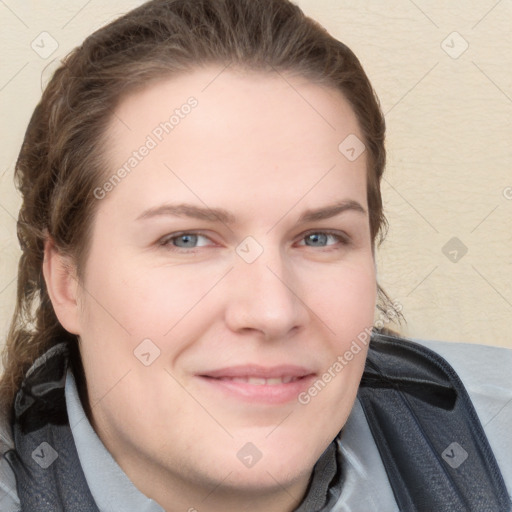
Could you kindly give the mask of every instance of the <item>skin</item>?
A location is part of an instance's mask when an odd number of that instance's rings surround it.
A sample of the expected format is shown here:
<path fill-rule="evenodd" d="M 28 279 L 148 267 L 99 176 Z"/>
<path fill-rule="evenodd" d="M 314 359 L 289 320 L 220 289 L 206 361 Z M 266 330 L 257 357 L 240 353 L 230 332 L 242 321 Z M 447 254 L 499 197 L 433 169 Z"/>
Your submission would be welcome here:
<path fill-rule="evenodd" d="M 48 241 L 43 269 L 55 310 L 64 327 L 80 336 L 80 348 L 86 375 L 91 424 L 109 451 L 136 486 L 168 511 L 189 510 L 212 511 L 241 510 L 292 511 L 304 496 L 314 464 L 345 423 L 354 402 L 365 359 L 365 347 L 305 406 L 295 398 L 275 405 L 225 394 L 196 376 L 207 370 L 249 363 L 265 366 L 292 364 L 306 367 L 320 377 L 349 347 L 358 334 L 373 324 L 376 298 L 376 281 L 366 195 L 366 153 L 351 163 L 337 148 L 350 133 L 362 138 L 355 115 L 341 93 L 301 78 L 261 72 L 243 72 L 213 66 L 161 81 L 125 98 L 118 106 L 107 133 L 107 179 L 142 144 L 155 128 L 192 95 L 199 103 L 111 192 L 99 200 L 83 282 L 78 285 L 71 263 Z M 143 212 L 166 203 L 182 203 L 226 209 L 238 219 L 234 224 L 168 215 L 136 220 Z M 364 211 L 349 209 L 328 219 L 298 223 L 299 216 L 307 210 L 325 207 L 341 201 L 357 201 Z M 147 367 L 133 354 L 143 339 L 151 339 L 161 354 Z M 250 264 L 235 250 L 250 235 L 264 251 Z M 250 441 L 263 455 L 250 469 L 242 464 L 236 453 Z M 182 239 L 168 237 L 184 231 L 203 234 L 187 246 Z M 305 236 L 311 231 L 320 234 L 316 241 Z M 335 232 L 335 236 L 322 237 L 326 229 Z"/>

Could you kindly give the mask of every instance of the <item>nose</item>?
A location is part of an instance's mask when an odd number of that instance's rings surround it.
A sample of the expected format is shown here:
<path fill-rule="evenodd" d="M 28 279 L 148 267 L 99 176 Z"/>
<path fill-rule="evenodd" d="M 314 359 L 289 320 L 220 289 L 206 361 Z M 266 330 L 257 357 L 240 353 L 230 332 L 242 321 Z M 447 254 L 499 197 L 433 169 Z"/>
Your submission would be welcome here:
<path fill-rule="evenodd" d="M 268 247 L 261 256 L 251 263 L 237 257 L 234 269 L 230 273 L 227 288 L 226 322 L 230 329 L 236 332 L 251 331 L 257 331 L 266 339 L 270 340 L 283 339 L 306 325 L 310 314 L 300 286 L 300 280 L 277 247 L 271 251 Z"/>

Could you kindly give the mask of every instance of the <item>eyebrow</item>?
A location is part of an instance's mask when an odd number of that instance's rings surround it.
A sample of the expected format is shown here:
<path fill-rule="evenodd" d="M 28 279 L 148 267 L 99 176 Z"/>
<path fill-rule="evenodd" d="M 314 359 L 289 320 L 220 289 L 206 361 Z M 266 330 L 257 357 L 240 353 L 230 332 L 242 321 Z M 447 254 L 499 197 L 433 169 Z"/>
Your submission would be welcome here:
<path fill-rule="evenodd" d="M 136 220 L 144 220 L 156 217 L 167 216 L 187 217 L 212 222 L 220 222 L 229 225 L 233 225 L 237 223 L 237 217 L 230 212 L 222 208 L 218 208 L 200 207 L 195 205 L 183 203 L 179 204 L 165 204 L 147 209 L 138 216 Z M 352 200 L 344 200 L 331 205 L 314 209 L 309 209 L 303 212 L 299 218 L 297 223 L 304 223 L 324 220 L 338 215 L 347 211 L 351 211 L 366 215 L 366 209 L 359 202 Z"/>

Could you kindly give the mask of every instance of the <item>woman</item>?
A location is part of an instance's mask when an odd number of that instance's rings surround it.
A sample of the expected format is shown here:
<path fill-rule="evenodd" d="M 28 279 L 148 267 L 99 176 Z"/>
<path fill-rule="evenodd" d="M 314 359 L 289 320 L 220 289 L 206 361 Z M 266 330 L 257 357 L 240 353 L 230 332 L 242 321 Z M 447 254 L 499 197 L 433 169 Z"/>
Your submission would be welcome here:
<path fill-rule="evenodd" d="M 510 509 L 510 453 L 502 436 L 485 431 L 459 378 L 440 356 L 423 346 L 372 330 L 377 305 L 387 319 L 400 313 L 376 283 L 374 251 L 385 224 L 379 187 L 385 162 L 383 117 L 368 79 L 353 53 L 286 0 L 158 0 L 147 3 L 89 37 L 54 75 L 34 113 L 17 163 L 17 179 L 24 199 L 18 224 L 23 253 L 20 264 L 17 307 L 8 339 L 1 390 L 5 420 L 2 449 L 3 501 L 9 510 L 156 511 L 499 510 Z M 493 366 L 511 354 L 490 349 L 484 363 Z M 482 356 L 481 352 L 467 348 L 469 359 Z"/>

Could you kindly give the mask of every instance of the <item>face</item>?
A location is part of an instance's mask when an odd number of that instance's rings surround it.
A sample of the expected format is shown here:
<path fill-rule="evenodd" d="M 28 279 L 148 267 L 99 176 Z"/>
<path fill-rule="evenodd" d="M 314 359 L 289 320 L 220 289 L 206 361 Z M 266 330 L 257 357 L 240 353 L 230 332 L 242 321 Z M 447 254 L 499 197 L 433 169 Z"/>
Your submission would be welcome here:
<path fill-rule="evenodd" d="M 349 160 L 337 147 L 349 136 L 362 138 L 355 115 L 340 93 L 300 78 L 210 67 L 152 85 L 124 99 L 115 112 L 107 136 L 107 178 L 95 192 L 98 203 L 79 307 L 80 345 L 86 375 L 92 423 L 103 442 L 138 488 L 161 503 L 170 486 L 197 503 L 198 489 L 218 497 L 235 496 L 237 492 L 299 497 L 304 491 L 315 462 L 343 426 L 353 404 L 367 352 L 363 345 L 357 354 L 352 341 L 374 322 L 376 284 L 366 194 L 366 153 Z"/>

